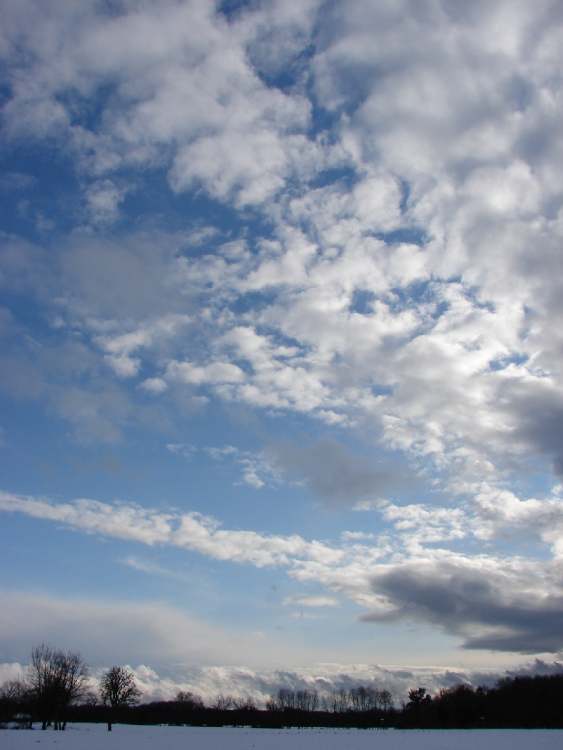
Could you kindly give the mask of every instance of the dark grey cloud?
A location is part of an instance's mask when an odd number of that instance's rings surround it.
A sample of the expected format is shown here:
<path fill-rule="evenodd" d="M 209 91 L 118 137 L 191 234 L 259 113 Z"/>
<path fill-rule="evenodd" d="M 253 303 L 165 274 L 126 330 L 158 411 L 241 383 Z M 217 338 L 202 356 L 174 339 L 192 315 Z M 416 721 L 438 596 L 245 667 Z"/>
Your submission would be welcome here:
<path fill-rule="evenodd" d="M 409 619 L 427 622 L 441 626 L 446 632 L 463 637 L 463 648 L 530 653 L 556 653 L 563 649 L 563 595 L 528 595 L 520 593 L 519 587 L 526 585 L 516 577 L 497 576 L 473 566 L 469 569 L 451 562 L 420 564 L 403 564 L 372 579 L 373 590 L 387 597 L 395 608 L 389 614 L 371 613 L 361 618 L 367 621 Z"/>
<path fill-rule="evenodd" d="M 500 392 L 500 402 L 506 404 L 507 415 L 513 420 L 515 426 L 511 434 L 512 441 L 530 449 L 531 454 L 544 456 L 552 462 L 554 470 L 559 476 L 563 476 L 563 397 L 560 390 L 549 381 L 536 380 L 531 382 L 509 382 Z"/>
<path fill-rule="evenodd" d="M 374 499 L 400 489 L 405 489 L 412 483 L 404 467 L 392 466 L 388 464 L 379 466 L 374 460 L 353 454 L 348 448 L 336 441 L 326 439 L 307 444 L 299 442 L 281 442 L 270 445 L 268 449 L 268 458 L 279 470 L 294 480 L 303 482 L 313 493 L 328 502 L 335 504 L 352 504 L 363 499 Z"/>

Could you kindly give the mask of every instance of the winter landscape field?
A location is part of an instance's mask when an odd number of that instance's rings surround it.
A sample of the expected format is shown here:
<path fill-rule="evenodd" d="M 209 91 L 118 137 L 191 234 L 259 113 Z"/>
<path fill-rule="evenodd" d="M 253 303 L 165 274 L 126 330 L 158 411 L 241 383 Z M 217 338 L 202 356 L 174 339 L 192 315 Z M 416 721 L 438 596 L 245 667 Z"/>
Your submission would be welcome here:
<path fill-rule="evenodd" d="M 522 750 L 529 748 L 538 750 L 563 747 L 563 730 L 365 730 L 329 729 L 263 729 L 224 727 L 178 727 L 117 725 L 110 734 L 102 724 L 73 724 L 64 732 L 32 730 L 4 731 L 0 734 L 1 750 L 19 750 L 41 746 L 77 750 L 119 749 L 150 750 L 157 748 L 161 750 L 215 750 L 220 748 L 231 750 L 367 750 L 373 748 L 384 750 L 471 750 L 475 749 Z"/>

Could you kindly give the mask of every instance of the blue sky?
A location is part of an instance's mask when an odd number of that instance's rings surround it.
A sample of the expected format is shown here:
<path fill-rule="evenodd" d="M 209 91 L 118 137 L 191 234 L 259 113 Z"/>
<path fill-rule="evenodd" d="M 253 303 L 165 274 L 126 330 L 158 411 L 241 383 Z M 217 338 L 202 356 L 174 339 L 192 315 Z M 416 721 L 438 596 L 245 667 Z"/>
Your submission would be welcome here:
<path fill-rule="evenodd" d="M 349 2 L 267 0 L 249 3 L 179 2 L 7 2 L 1 34 L 0 369 L 0 591 L 7 616 L 0 619 L 0 661 L 9 675 L 40 640 L 78 649 L 96 669 L 115 662 L 142 665 L 151 690 L 159 680 L 204 679 L 218 689 L 236 667 L 258 676 L 268 670 L 344 673 L 364 665 L 463 670 L 507 669 L 535 658 L 547 664 L 561 657 L 563 506 L 561 239 L 563 235 L 561 11 L 556 2 Z"/>

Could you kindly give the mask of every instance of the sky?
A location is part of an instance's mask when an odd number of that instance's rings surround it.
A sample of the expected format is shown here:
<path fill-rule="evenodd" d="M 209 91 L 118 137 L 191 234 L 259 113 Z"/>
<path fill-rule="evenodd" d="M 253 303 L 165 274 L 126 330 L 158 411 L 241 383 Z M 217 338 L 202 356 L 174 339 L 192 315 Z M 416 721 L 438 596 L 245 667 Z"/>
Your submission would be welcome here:
<path fill-rule="evenodd" d="M 129 663 L 154 687 L 197 684 L 205 692 L 244 683 L 258 691 L 275 675 L 315 681 L 321 675 L 447 675 L 552 667 L 563 655 L 563 296 L 561 289 L 563 222 L 563 5 L 557 0 L 350 0 L 183 0 L 1 0 L 0 155 L 0 675 L 15 674 L 38 642 L 79 650 L 93 668 Z"/>

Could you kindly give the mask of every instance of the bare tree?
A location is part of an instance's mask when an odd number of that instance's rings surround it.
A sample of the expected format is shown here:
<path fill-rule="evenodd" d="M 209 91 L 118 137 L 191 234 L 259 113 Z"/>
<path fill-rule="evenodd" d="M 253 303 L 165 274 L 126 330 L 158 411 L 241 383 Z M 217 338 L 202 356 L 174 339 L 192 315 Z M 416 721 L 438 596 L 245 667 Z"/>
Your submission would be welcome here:
<path fill-rule="evenodd" d="M 78 655 L 66 654 L 62 651 L 53 649 L 45 644 L 41 644 L 32 650 L 29 672 L 29 685 L 35 706 L 42 724 L 42 729 L 46 729 L 49 724 L 53 724 L 54 729 L 58 730 L 66 727 L 64 712 L 71 699 L 77 697 L 75 686 L 76 678 L 82 671 L 78 668 L 82 661 Z"/>
<path fill-rule="evenodd" d="M 287 711 L 295 709 L 295 703 L 296 699 L 295 692 L 286 688 L 279 688 L 277 695 L 277 699 L 273 699 L 273 702 L 277 710 L 283 711 Z"/>
<path fill-rule="evenodd" d="M 298 710 L 306 712 L 316 711 L 318 705 L 318 695 L 316 691 L 300 690 L 295 693 L 295 705 Z"/>
<path fill-rule="evenodd" d="M 254 700 L 251 696 L 247 695 L 233 698 L 233 706 L 235 710 L 248 711 L 252 711 L 256 710 L 256 705 Z"/>
<path fill-rule="evenodd" d="M 179 691 L 176 696 L 176 701 L 182 704 L 185 708 L 189 710 L 200 709 L 204 708 L 204 704 L 202 698 L 198 695 L 190 691 Z"/>
<path fill-rule="evenodd" d="M 99 697 L 96 691 L 89 689 L 91 690 L 85 690 L 83 694 L 80 697 L 78 704 L 89 708 L 96 708 L 99 704 Z"/>
<path fill-rule="evenodd" d="M 390 711 L 393 705 L 392 693 L 388 690 L 384 689 L 378 692 L 378 704 L 382 711 L 386 712 Z"/>
<path fill-rule="evenodd" d="M 114 666 L 102 675 L 100 682 L 100 693 L 103 703 L 109 707 L 109 714 L 107 724 L 108 731 L 112 731 L 112 725 L 115 712 L 118 708 L 135 704 L 140 696 L 140 691 L 136 686 L 133 673 L 125 667 Z"/>
<path fill-rule="evenodd" d="M 54 649 L 44 643 L 32 649 L 29 682 L 30 691 L 38 711 L 42 725 L 42 729 L 46 729 L 49 723 L 53 723 L 54 729 L 63 731 L 66 727 L 66 713 L 68 706 L 79 698 L 85 690 L 88 673 L 87 667 L 80 654 Z"/>
<path fill-rule="evenodd" d="M 349 692 L 343 688 L 333 689 L 329 695 L 324 697 L 323 704 L 325 709 L 337 713 L 343 713 L 349 711 L 351 708 L 351 704 Z"/>
<path fill-rule="evenodd" d="M 350 689 L 349 694 L 349 701 L 351 710 L 359 712 L 365 712 L 374 710 L 377 706 L 377 692 L 374 688 L 360 685 L 360 686 Z"/>
<path fill-rule="evenodd" d="M 32 717 L 30 712 L 31 698 L 29 687 L 26 683 L 20 680 L 13 680 L 3 683 L 0 687 L 0 724 L 4 721 L 16 718 L 22 727 L 31 728 L 32 724 Z"/>
<path fill-rule="evenodd" d="M 232 709 L 234 705 L 234 698 L 230 695 L 219 694 L 212 705 L 212 708 L 220 711 L 224 711 Z"/>

